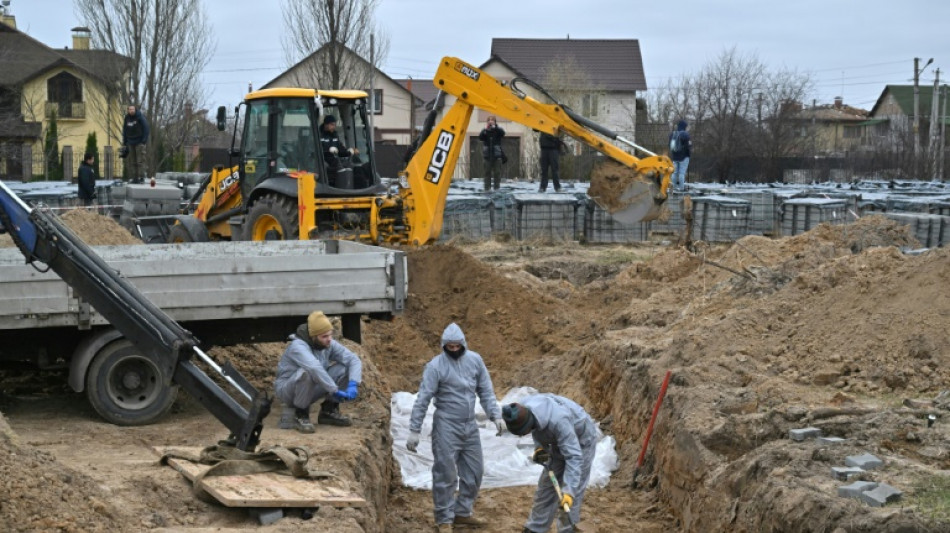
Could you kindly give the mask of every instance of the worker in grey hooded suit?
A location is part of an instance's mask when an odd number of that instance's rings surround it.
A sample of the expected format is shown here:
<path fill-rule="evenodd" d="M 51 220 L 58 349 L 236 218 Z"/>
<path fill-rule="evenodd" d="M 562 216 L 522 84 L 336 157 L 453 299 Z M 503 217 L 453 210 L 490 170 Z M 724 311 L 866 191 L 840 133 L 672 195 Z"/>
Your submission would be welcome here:
<path fill-rule="evenodd" d="M 435 405 L 432 434 L 432 445 L 434 460 L 432 471 L 434 514 L 440 532 L 452 531 L 452 525 L 482 526 L 485 522 L 472 516 L 474 502 L 478 494 L 483 475 L 484 465 L 478 427 L 475 420 L 475 404 L 476 396 L 500 434 L 505 428 L 488 371 L 480 355 L 468 348 L 463 332 L 457 324 L 452 323 L 444 329 L 441 340 L 443 351 L 426 365 L 418 394 L 410 417 L 410 434 L 405 447 L 412 452 L 416 452 L 424 418 L 430 402 L 434 399 Z"/>
<path fill-rule="evenodd" d="M 575 402 L 567 398 L 551 394 L 534 394 L 526 397 L 519 402 L 506 405 L 502 408 L 504 421 L 512 435 L 524 436 L 531 432 L 536 448 L 531 460 L 546 467 L 540 478 L 531 513 L 522 533 L 534 533 L 547 532 L 558 513 L 558 508 L 567 504 L 574 524 L 580 521 L 581 508 L 591 472 L 597 441 L 597 428 L 590 416 Z M 560 500 L 547 472 L 548 468 L 554 473 L 563 492 Z M 558 533 L 573 531 L 569 523 L 558 523 Z"/>

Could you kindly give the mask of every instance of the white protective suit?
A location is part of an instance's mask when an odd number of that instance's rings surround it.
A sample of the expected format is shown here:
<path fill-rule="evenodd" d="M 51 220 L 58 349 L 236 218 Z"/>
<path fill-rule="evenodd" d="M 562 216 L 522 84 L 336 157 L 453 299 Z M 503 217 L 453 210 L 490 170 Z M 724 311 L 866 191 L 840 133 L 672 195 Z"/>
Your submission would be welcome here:
<path fill-rule="evenodd" d="M 478 353 L 468 350 L 464 335 L 459 326 L 453 323 L 444 330 L 441 341 L 443 348 L 448 343 L 460 343 L 466 351 L 456 360 L 444 351 L 432 359 L 425 367 L 421 385 L 410 417 L 410 432 L 419 434 L 430 402 L 434 399 L 435 405 L 431 435 L 433 455 L 432 487 L 436 524 L 451 524 L 456 516 L 472 516 L 473 506 L 481 485 L 484 467 L 479 431 L 475 419 L 475 399 L 479 399 L 484 410 L 492 421 L 501 419 L 501 413 L 486 366 Z M 454 496 L 458 486 L 458 497 Z"/>
<path fill-rule="evenodd" d="M 535 424 L 531 431 L 536 447 L 543 447 L 551 456 L 550 468 L 554 472 L 563 491 L 568 493 L 574 498 L 570 513 L 575 524 L 579 522 L 582 503 L 590 476 L 597 440 L 597 428 L 590 416 L 576 403 L 569 399 L 551 394 L 535 394 L 527 397 L 518 402 L 530 410 L 535 419 Z M 525 527 L 532 532 L 546 532 L 557 515 L 559 498 L 545 470 L 539 480 L 531 513 Z M 559 524 L 559 533 L 570 529 Z"/>

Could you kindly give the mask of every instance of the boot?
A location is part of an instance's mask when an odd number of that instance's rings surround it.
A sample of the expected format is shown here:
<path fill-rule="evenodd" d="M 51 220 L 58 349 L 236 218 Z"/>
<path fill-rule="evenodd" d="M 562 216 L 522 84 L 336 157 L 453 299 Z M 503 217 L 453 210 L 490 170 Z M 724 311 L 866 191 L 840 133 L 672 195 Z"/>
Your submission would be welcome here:
<path fill-rule="evenodd" d="M 351 420 L 347 417 L 341 414 L 339 408 L 339 403 L 326 400 L 322 403 L 317 423 L 322 424 L 340 426 L 351 426 L 352 424 Z"/>
<path fill-rule="evenodd" d="M 452 533 L 453 529 L 453 528 L 452 524 L 448 524 L 446 523 L 444 524 L 438 524 L 437 529 L 438 533 Z"/>
<path fill-rule="evenodd" d="M 486 525 L 486 521 L 473 517 L 475 516 L 454 516 L 454 525 L 462 525 L 472 527 L 482 527 Z"/>
<path fill-rule="evenodd" d="M 286 406 L 282 408 L 282 409 L 278 425 L 278 429 L 293 429 L 295 425 L 295 421 L 296 417 L 295 408 Z"/>
<path fill-rule="evenodd" d="M 295 420 L 294 427 L 298 432 L 311 434 L 315 432 L 315 428 L 309 417 L 309 409 L 299 409 L 295 409 Z"/>

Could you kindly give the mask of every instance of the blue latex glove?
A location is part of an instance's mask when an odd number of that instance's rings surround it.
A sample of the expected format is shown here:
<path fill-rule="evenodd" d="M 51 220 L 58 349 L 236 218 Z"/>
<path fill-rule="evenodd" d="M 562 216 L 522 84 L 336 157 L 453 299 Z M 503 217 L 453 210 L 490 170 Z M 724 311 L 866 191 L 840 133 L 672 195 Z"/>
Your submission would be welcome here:
<path fill-rule="evenodd" d="M 356 399 L 358 395 L 358 383 L 354 381 L 349 381 L 347 388 L 345 390 L 341 389 L 334 393 L 334 398 L 340 401 L 351 401 Z"/>

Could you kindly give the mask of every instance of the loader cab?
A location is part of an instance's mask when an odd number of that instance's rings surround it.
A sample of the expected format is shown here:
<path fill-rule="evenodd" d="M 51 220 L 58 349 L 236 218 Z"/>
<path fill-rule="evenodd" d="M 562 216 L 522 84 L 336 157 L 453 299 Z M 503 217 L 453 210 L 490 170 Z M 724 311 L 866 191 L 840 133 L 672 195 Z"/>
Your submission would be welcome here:
<path fill-rule="evenodd" d="M 316 177 L 315 196 L 320 197 L 339 197 L 375 194 L 381 187 L 375 168 L 375 161 L 369 146 L 369 133 L 366 119 L 366 93 L 359 91 L 316 91 L 309 89 L 278 88 L 258 91 L 245 96 L 246 111 L 241 142 L 239 169 L 242 197 L 252 201 L 256 191 L 267 190 L 277 191 L 289 196 L 296 196 L 296 172 L 313 173 Z M 324 116 L 330 114 L 337 116 L 337 134 L 346 147 L 357 147 L 360 155 L 341 161 L 329 161 L 322 149 L 320 140 Z"/>

